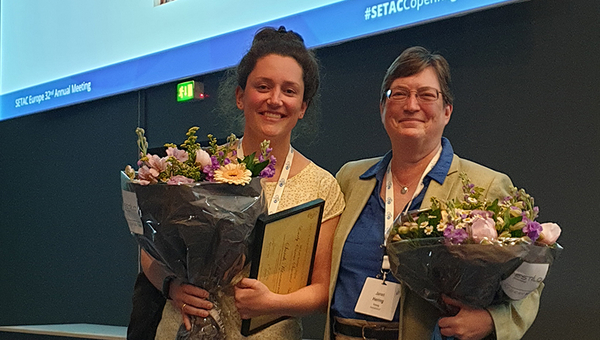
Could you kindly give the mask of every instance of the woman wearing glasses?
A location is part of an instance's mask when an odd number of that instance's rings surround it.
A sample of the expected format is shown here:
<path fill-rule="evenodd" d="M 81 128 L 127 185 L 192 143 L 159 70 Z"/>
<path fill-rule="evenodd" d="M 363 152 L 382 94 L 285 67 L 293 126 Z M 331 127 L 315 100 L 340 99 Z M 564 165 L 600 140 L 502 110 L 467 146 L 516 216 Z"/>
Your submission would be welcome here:
<path fill-rule="evenodd" d="M 328 325 L 324 339 L 349 339 L 360 338 L 416 340 L 431 339 L 436 324 L 442 336 L 452 336 L 462 339 L 482 339 L 488 337 L 500 339 L 519 339 L 533 322 L 538 309 L 541 287 L 522 300 L 485 309 L 474 309 L 450 300 L 444 302 L 461 309 L 454 317 L 442 317 L 436 308 L 407 289 L 398 289 L 401 297 L 390 311 L 365 311 L 357 301 L 365 297 L 371 299 L 374 284 L 381 285 L 382 279 L 377 275 L 382 272 L 386 234 L 396 216 L 406 211 L 430 207 L 430 197 L 463 199 L 462 184 L 458 174 L 465 172 L 476 186 L 486 188 L 484 196 L 491 199 L 507 197 L 512 184 L 507 176 L 456 156 L 449 141 L 442 136 L 453 110 L 449 66 L 441 55 L 433 54 L 421 47 L 413 47 L 404 51 L 390 66 L 384 78 L 381 90 L 380 106 L 381 120 L 390 139 L 392 150 L 382 157 L 346 163 L 336 175 L 346 199 L 346 209 L 340 218 L 333 245 Z M 387 275 L 388 286 L 401 287 L 392 275 Z"/>

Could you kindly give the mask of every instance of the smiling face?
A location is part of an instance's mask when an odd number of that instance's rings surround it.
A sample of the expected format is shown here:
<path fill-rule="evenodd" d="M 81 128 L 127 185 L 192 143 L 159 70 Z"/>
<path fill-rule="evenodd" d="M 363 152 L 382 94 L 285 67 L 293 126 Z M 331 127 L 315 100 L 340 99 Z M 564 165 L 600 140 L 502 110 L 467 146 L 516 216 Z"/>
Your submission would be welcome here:
<path fill-rule="evenodd" d="M 395 79 L 390 85 L 390 89 L 404 88 L 413 91 L 408 99 L 403 102 L 396 102 L 388 99 L 380 105 L 381 118 L 385 128 L 393 144 L 396 142 L 406 145 L 406 142 L 418 142 L 412 145 L 420 145 L 431 147 L 439 144 L 445 127 L 449 121 L 452 111 L 452 105 L 445 104 L 442 94 L 433 102 L 420 103 L 413 92 L 420 88 L 429 87 L 440 91 L 440 86 L 438 78 L 433 67 L 427 67 L 422 71 L 412 76 Z"/>
<path fill-rule="evenodd" d="M 299 119 L 303 118 L 307 105 L 303 100 L 304 91 L 303 70 L 294 58 L 271 54 L 259 59 L 248 77 L 245 89 L 236 88 L 236 103 L 238 108 L 244 112 L 245 120 L 244 136 L 250 134 L 258 139 L 268 139 L 273 140 L 283 138 L 289 139 L 293 128 Z"/>

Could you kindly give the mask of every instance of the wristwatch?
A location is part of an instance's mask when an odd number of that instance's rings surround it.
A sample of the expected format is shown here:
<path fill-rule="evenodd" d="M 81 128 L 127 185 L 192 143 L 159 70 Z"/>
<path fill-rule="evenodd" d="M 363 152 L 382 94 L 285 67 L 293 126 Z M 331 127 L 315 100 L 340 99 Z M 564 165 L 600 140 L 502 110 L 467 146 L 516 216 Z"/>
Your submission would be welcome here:
<path fill-rule="evenodd" d="M 164 281 L 163 279 L 162 292 L 163 296 L 167 299 L 170 299 L 169 293 L 170 289 L 171 282 L 176 279 L 176 276 L 172 275 L 165 277 Z"/>

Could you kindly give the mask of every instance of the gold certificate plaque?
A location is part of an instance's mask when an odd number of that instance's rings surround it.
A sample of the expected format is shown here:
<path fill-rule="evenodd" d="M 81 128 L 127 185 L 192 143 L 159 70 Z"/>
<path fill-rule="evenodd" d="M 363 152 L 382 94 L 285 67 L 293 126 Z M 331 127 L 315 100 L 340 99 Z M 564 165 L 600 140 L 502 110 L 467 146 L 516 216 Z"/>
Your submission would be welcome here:
<path fill-rule="evenodd" d="M 250 274 L 250 278 L 254 278 L 262 282 L 273 292 L 286 295 L 310 284 L 314 258 L 317 245 L 324 205 L 324 200 L 317 199 L 306 203 L 271 215 L 259 217 L 256 226 L 256 236 Z M 266 315 L 242 321 L 241 333 L 245 336 L 255 333 L 275 323 L 288 318 L 287 316 L 273 315 Z"/>

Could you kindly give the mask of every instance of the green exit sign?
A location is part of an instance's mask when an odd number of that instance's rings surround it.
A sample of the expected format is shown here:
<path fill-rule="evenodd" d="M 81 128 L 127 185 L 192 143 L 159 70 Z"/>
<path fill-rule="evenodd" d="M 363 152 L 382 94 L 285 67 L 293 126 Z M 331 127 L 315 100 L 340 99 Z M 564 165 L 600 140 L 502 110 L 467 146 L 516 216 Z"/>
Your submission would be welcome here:
<path fill-rule="evenodd" d="M 200 100 L 204 99 L 204 86 L 202 82 L 190 81 L 177 84 L 177 101 L 181 102 L 193 100 Z"/>

